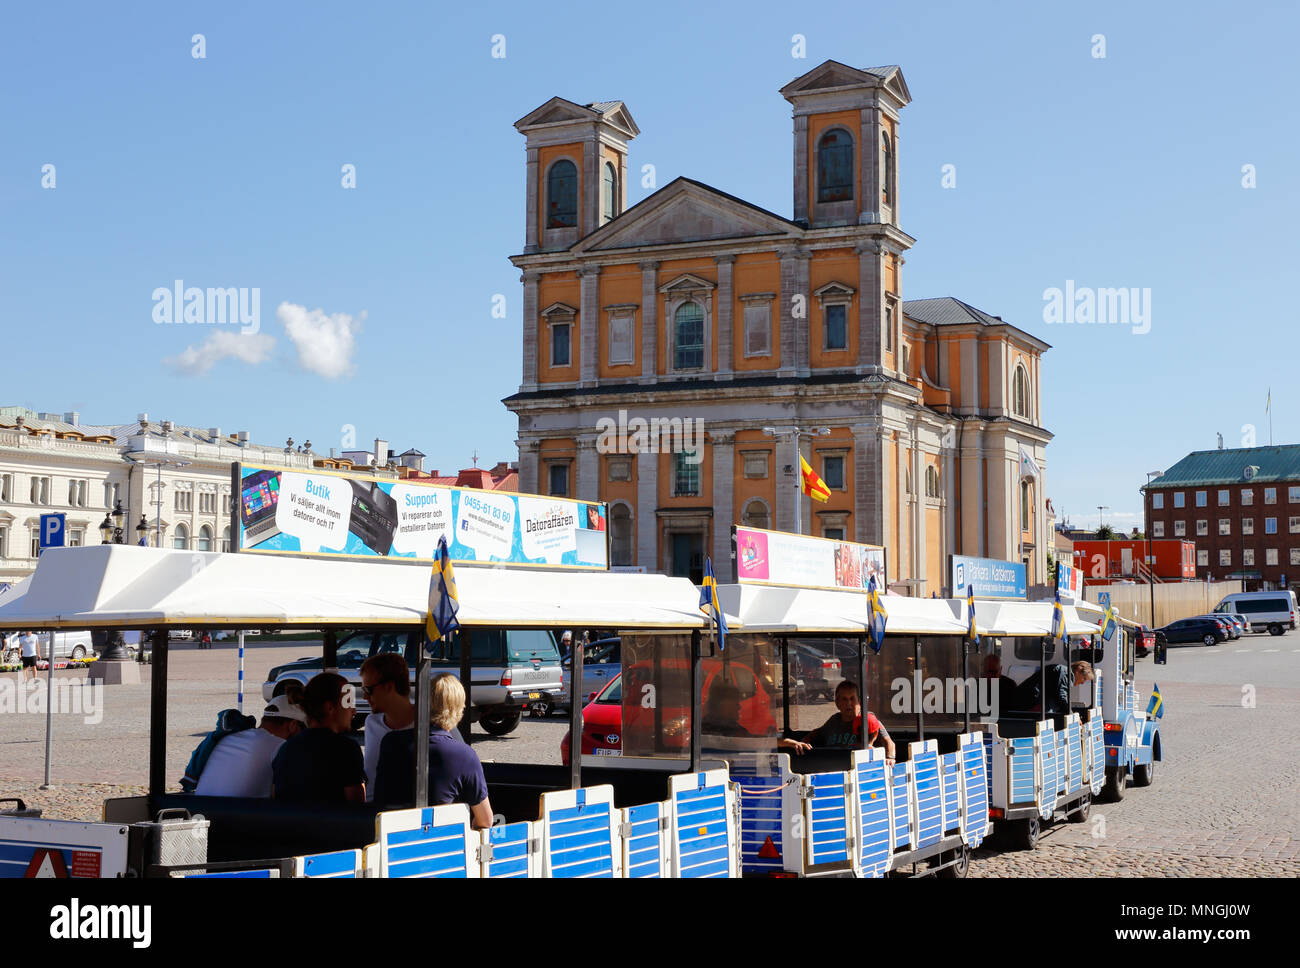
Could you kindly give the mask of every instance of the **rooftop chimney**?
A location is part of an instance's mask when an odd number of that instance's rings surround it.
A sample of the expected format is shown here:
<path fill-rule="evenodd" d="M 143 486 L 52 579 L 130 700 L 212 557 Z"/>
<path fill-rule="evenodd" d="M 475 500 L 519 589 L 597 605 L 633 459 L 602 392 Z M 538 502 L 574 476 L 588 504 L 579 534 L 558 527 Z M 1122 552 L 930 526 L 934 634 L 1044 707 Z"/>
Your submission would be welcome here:
<path fill-rule="evenodd" d="M 74 426 L 79 426 L 79 412 L 74 411 L 64 413 L 64 422 L 65 422 Z"/>
<path fill-rule="evenodd" d="M 246 431 L 239 431 L 237 434 L 237 439 L 239 447 L 246 447 L 249 441 L 249 433 Z"/>
<path fill-rule="evenodd" d="M 220 428 L 211 427 L 208 432 L 213 443 L 220 443 L 222 435 Z"/>
<path fill-rule="evenodd" d="M 376 438 L 374 442 L 374 461 L 376 466 L 383 466 L 387 464 L 388 460 L 388 443 L 385 439 Z"/>

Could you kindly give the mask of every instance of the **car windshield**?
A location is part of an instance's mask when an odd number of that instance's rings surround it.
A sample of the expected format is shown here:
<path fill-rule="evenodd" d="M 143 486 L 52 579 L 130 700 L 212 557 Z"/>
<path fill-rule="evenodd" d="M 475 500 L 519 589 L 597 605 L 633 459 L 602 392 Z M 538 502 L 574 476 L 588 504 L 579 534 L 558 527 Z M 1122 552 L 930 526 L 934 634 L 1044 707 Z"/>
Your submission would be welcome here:
<path fill-rule="evenodd" d="M 559 654 L 554 633 L 546 630 L 511 630 L 506 634 L 510 661 L 528 661 L 536 659 L 543 661 L 558 661 Z"/>
<path fill-rule="evenodd" d="M 601 704 L 622 704 L 622 678 L 620 674 L 612 680 L 597 696 L 594 701 Z"/>

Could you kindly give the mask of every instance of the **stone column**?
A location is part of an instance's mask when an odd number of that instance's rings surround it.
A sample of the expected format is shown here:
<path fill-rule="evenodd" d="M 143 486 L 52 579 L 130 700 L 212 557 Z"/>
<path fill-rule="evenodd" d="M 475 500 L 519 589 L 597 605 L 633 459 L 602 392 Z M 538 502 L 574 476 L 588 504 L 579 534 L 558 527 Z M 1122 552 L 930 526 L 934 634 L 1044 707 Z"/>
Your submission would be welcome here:
<path fill-rule="evenodd" d="M 540 441 L 531 439 L 519 439 L 517 443 L 519 455 L 519 492 L 524 493 L 541 493 L 538 484 L 539 458 Z"/>
<path fill-rule="evenodd" d="M 635 563 L 652 573 L 661 571 L 658 555 L 658 524 L 656 511 L 658 504 L 658 475 L 659 453 L 648 450 L 637 453 L 636 545 Z"/>
<path fill-rule="evenodd" d="M 785 248 L 778 251 L 780 262 L 779 273 L 780 285 L 779 300 L 780 340 L 778 358 L 778 376 L 791 377 L 796 374 L 798 366 L 799 322 L 806 323 L 809 308 L 807 304 L 808 294 L 803 292 L 803 320 L 796 320 L 794 316 L 795 297 L 800 295 L 797 262 L 792 248 Z"/>
<path fill-rule="evenodd" d="M 527 147 L 526 152 L 526 210 L 525 255 L 539 251 L 538 236 L 539 210 L 538 206 L 539 190 L 539 153 L 537 147 Z"/>
<path fill-rule="evenodd" d="M 735 255 L 721 255 L 714 258 L 718 266 L 717 306 L 714 314 L 718 343 L 718 357 L 715 378 L 729 380 L 733 378 L 735 332 L 733 269 Z"/>
<path fill-rule="evenodd" d="M 720 583 L 734 580 L 734 565 L 731 561 L 731 529 L 734 522 L 734 445 L 735 433 L 731 431 L 720 431 L 707 434 L 713 450 L 712 485 L 713 521 L 713 538 L 711 554 L 715 577 Z"/>
<path fill-rule="evenodd" d="M 657 272 L 659 264 L 657 261 L 644 261 L 639 263 L 642 274 L 641 322 L 641 339 L 642 383 L 656 383 L 658 374 L 657 354 L 658 340 L 658 299 Z"/>
<path fill-rule="evenodd" d="M 874 240 L 857 243 L 854 250 L 859 259 L 859 283 L 858 304 L 859 316 L 857 373 L 878 373 L 882 370 L 883 349 L 884 293 L 881 248 Z"/>
<path fill-rule="evenodd" d="M 899 126 L 895 125 L 892 142 L 893 152 L 893 169 L 894 175 L 893 179 L 892 218 L 892 225 L 901 226 L 901 171 Z"/>
<path fill-rule="evenodd" d="M 927 544 L 925 484 L 924 475 L 925 462 L 921 448 L 918 421 L 913 417 L 911 432 L 912 462 L 912 473 L 914 488 L 913 547 L 913 571 L 912 578 L 926 579 L 926 584 L 913 586 L 917 593 L 928 596 L 932 589 L 930 582 L 932 577 L 928 573 L 928 549 Z"/>
<path fill-rule="evenodd" d="M 522 320 L 523 352 L 523 369 L 521 391 L 528 392 L 536 390 L 538 377 L 539 333 L 540 320 L 538 302 L 540 273 L 534 270 L 525 270 L 520 277 L 523 287 Z"/>
<path fill-rule="evenodd" d="M 590 387 L 597 385 L 597 368 L 598 336 L 600 324 L 599 289 L 600 266 L 583 266 L 576 271 L 580 282 L 580 362 L 579 387 Z"/>
<path fill-rule="evenodd" d="M 813 311 L 810 277 L 810 253 L 803 249 L 796 249 L 795 255 L 796 291 L 803 294 L 805 298 L 803 317 L 797 320 L 796 339 L 796 356 L 799 377 L 808 377 L 811 373 L 811 315 Z"/>
<path fill-rule="evenodd" d="M 881 222 L 881 181 L 880 174 L 881 142 L 880 111 L 875 105 L 862 108 L 859 140 L 860 160 L 861 201 L 859 207 L 859 224 L 872 224 Z"/>
<path fill-rule="evenodd" d="M 575 437 L 576 450 L 575 495 L 579 500 L 600 501 L 599 456 L 595 447 L 597 438 L 596 434 L 580 434 Z"/>
<path fill-rule="evenodd" d="M 793 119 L 794 152 L 793 213 L 793 221 L 807 223 L 809 217 L 808 206 L 808 188 L 809 182 L 808 159 L 808 115 L 796 114 Z"/>
<path fill-rule="evenodd" d="M 863 543 L 885 545 L 882 520 L 884 482 L 881 477 L 881 463 L 879 447 L 879 429 L 873 425 L 854 425 L 852 429 L 854 440 L 854 498 L 855 540 Z"/>
<path fill-rule="evenodd" d="M 774 454 L 775 491 L 773 512 L 774 530 L 790 532 L 795 531 L 795 501 L 798 494 L 800 470 L 797 451 L 792 436 L 777 438 Z M 791 467 L 791 472 L 787 474 L 785 470 L 786 465 Z"/>
<path fill-rule="evenodd" d="M 600 183 L 598 149 L 598 143 L 594 138 L 583 143 L 581 195 L 579 202 L 580 212 L 578 236 L 580 238 L 593 231 L 599 226 Z"/>

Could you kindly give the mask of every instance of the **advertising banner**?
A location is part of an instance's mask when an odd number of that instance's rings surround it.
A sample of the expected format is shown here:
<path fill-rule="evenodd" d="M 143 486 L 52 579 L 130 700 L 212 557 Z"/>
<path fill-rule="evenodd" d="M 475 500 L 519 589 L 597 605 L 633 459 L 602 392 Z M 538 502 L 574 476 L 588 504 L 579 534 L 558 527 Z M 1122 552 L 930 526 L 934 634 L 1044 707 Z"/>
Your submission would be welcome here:
<path fill-rule="evenodd" d="M 879 589 L 885 591 L 886 554 L 884 547 L 736 526 L 734 529 L 738 582 L 842 590 L 865 591 L 873 574 Z"/>
<path fill-rule="evenodd" d="M 607 566 L 606 540 L 607 514 L 603 503 L 427 484 L 416 480 L 397 480 L 337 472 L 235 465 L 234 492 L 238 494 L 237 525 L 239 551 L 280 554 L 291 553 L 432 561 L 440 538 L 446 536 L 453 561 L 488 562 L 604 570 Z"/>
<path fill-rule="evenodd" d="M 1084 574 L 1082 569 L 1058 561 L 1057 568 L 1057 585 L 1062 603 L 1069 604 L 1083 601 Z"/>
<path fill-rule="evenodd" d="M 950 554 L 950 567 L 952 594 L 954 598 L 963 599 L 967 597 L 967 586 L 972 584 L 975 597 L 989 599 L 1027 599 L 1027 575 L 1025 565 L 1008 561 Z"/>

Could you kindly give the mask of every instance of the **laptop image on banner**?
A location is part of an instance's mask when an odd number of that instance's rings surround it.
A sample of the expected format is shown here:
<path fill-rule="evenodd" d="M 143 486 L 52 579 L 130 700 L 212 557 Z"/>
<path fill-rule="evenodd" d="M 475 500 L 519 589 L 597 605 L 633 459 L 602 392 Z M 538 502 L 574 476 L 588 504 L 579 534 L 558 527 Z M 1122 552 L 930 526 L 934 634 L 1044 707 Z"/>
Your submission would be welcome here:
<path fill-rule="evenodd" d="M 260 471 L 254 475 L 243 480 L 241 491 L 241 520 L 243 527 L 243 547 L 250 547 L 282 534 L 276 525 L 276 512 L 280 490 L 280 471 Z"/>

